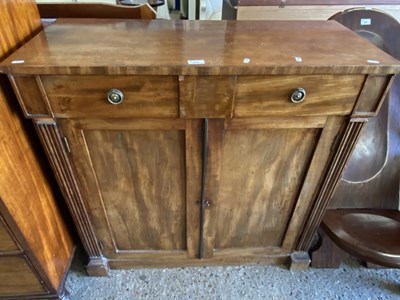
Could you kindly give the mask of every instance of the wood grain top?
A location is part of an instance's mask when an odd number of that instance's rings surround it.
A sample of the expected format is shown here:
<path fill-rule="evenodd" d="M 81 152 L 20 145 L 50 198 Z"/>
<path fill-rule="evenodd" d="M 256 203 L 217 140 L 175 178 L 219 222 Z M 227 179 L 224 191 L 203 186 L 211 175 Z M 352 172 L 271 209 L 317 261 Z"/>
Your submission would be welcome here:
<path fill-rule="evenodd" d="M 369 74 L 374 73 L 389 74 L 400 73 L 400 62 L 396 60 L 335 21 L 218 21 L 120 20 L 60 19 L 57 23 L 47 28 L 1 64 L 0 69 L 3 73 L 26 74 L 122 74 L 193 75 L 287 74 Z M 204 60 L 204 64 L 195 65 L 190 64 L 190 60 L 199 61 Z M 251 59 L 247 64 L 244 59 Z"/>

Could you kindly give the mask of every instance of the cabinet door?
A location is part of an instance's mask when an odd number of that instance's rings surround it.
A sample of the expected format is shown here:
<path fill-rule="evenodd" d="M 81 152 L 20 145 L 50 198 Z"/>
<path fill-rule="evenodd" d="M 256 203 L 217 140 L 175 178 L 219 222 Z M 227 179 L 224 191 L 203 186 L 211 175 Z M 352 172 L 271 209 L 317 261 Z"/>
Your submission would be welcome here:
<path fill-rule="evenodd" d="M 307 216 L 315 192 L 320 184 L 326 164 L 329 159 L 330 150 L 344 120 L 340 117 L 324 117 L 258 118 L 249 119 L 209 120 L 209 155 L 207 165 L 206 199 L 210 204 L 205 213 L 204 221 L 204 257 L 217 259 L 227 257 L 246 257 L 256 260 L 261 257 L 287 254 L 293 251 L 302 225 Z"/>
<path fill-rule="evenodd" d="M 138 264 L 153 262 L 160 258 L 159 263 L 195 256 L 196 241 L 191 238 L 191 232 L 199 228 L 190 220 L 194 217 L 192 210 L 195 206 L 186 203 L 196 203 L 195 195 L 199 195 L 201 172 L 200 166 L 201 152 L 196 145 L 200 140 L 198 121 L 188 121 L 177 119 L 162 120 L 164 119 L 128 120 L 83 119 L 81 120 L 60 120 L 61 130 L 68 140 L 73 165 L 83 198 L 105 256 L 110 259 L 138 259 Z M 191 182 L 186 183 L 186 178 L 190 178 Z"/>

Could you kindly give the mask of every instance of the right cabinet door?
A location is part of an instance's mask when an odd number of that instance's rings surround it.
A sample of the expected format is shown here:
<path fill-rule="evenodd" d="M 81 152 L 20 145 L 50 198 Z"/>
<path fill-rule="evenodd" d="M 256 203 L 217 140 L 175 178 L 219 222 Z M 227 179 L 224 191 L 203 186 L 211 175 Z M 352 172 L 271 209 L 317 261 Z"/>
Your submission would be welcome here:
<path fill-rule="evenodd" d="M 321 183 L 326 165 L 330 159 L 333 145 L 343 123 L 343 117 L 314 116 L 310 117 L 249 118 L 225 120 L 210 120 L 208 137 L 209 151 L 207 166 L 206 199 L 210 204 L 205 213 L 204 232 L 204 256 L 215 259 L 227 257 L 253 258 L 287 254 L 293 251 L 301 228 L 312 203 L 313 196 Z"/>

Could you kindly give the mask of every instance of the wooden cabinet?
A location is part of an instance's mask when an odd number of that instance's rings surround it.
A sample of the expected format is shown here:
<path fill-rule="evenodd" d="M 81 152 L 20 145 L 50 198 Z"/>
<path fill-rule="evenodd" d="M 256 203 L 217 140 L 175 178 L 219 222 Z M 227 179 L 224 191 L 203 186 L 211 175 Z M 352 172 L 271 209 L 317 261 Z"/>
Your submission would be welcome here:
<path fill-rule="evenodd" d="M 24 254 L 24 250 L 18 245 L 10 230 L 6 226 L 3 219 L 0 215 L 0 298 L 7 296 L 11 297 L 17 295 L 20 297 L 31 295 L 46 295 L 48 291 L 46 289 L 43 285 L 29 258 Z"/>
<path fill-rule="evenodd" d="M 68 299 L 68 294 L 64 288 L 65 278 L 72 259 L 74 245 L 62 215 L 58 206 L 60 197 L 56 189 L 50 167 L 46 168 L 47 164 L 45 155 L 40 151 L 40 145 L 32 125 L 26 121 L 18 105 L 16 97 L 6 76 L 1 73 L 0 78 L 0 235 L 0 299 Z M 4 59 L 31 37 L 41 30 L 40 18 L 34 1 L 22 0 L 0 0 L 1 19 L 0 24 L 0 60 Z"/>
<path fill-rule="evenodd" d="M 85 247 L 91 259 L 87 269 L 91 275 L 107 274 L 109 264 L 113 269 L 146 266 L 162 266 L 285 262 L 294 253 L 307 251 L 331 195 L 364 123 L 375 114 L 394 76 L 400 69 L 399 62 L 334 22 L 217 22 L 89 20 L 61 20 L 40 34 L 3 64 L 0 69 L 8 73 L 27 117 L 33 120 L 64 191 Z"/>

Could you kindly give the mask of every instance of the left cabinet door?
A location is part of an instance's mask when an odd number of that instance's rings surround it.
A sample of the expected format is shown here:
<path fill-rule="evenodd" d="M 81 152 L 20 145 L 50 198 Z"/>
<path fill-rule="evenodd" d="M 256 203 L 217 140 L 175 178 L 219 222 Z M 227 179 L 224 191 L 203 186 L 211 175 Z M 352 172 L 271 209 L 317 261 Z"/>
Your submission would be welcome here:
<path fill-rule="evenodd" d="M 133 265 L 173 264 L 189 257 L 194 258 L 196 254 L 196 223 L 191 221 L 198 215 L 194 212 L 196 205 L 196 196 L 199 192 L 200 168 L 201 153 L 192 150 L 200 140 L 198 121 L 187 121 L 180 119 L 67 119 L 59 121 L 61 129 L 68 141 L 70 149 L 70 155 L 80 190 L 104 254 L 111 261 L 135 261 Z M 187 184 L 187 177 L 194 182 Z"/>

